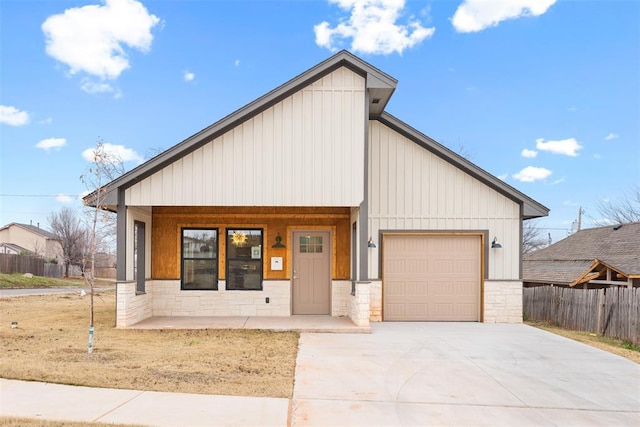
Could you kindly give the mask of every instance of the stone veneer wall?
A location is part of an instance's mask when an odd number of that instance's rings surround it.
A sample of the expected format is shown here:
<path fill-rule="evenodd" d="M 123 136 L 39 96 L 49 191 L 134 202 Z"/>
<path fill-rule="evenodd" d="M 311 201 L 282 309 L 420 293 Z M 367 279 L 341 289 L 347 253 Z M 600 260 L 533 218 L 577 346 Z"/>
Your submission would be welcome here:
<path fill-rule="evenodd" d="M 152 304 L 153 290 L 148 280 L 145 287 L 147 289 L 145 294 L 136 295 L 136 282 L 121 282 L 117 283 L 116 298 L 116 327 L 121 328 L 127 327 L 139 322 L 152 316 Z"/>
<path fill-rule="evenodd" d="M 349 299 L 351 292 L 351 281 L 333 281 L 332 284 L 331 307 L 331 316 L 336 317 L 345 316 L 349 316 Z"/>
<path fill-rule="evenodd" d="M 372 281 L 370 284 L 370 321 L 375 322 L 382 322 L 382 281 Z"/>
<path fill-rule="evenodd" d="M 224 281 L 219 281 L 219 291 L 181 291 L 179 280 L 147 280 L 146 285 L 146 293 L 139 295 L 135 294 L 136 282 L 118 283 L 117 308 L 117 327 L 127 327 L 153 316 L 291 316 L 291 294 L 290 281 L 264 281 L 263 291 L 228 291 L 224 289 Z M 355 300 L 351 293 L 351 281 L 332 281 L 331 315 L 335 317 L 343 316 L 356 317 L 361 326 L 365 315 L 368 323 L 369 309 L 369 289 L 362 284 L 356 284 L 359 291 Z M 270 303 L 265 303 L 268 296 Z"/>
<path fill-rule="evenodd" d="M 153 316 L 289 316 L 291 303 L 289 281 L 263 281 L 263 291 L 229 291 L 224 289 L 225 281 L 218 282 L 219 290 L 215 291 L 180 291 L 180 280 L 155 280 L 151 286 L 154 288 L 153 309 Z M 270 303 L 265 303 L 268 296 Z"/>
<path fill-rule="evenodd" d="M 522 323 L 523 319 L 523 285 L 521 281 L 490 281 L 486 280 L 484 284 L 484 323 Z"/>
<path fill-rule="evenodd" d="M 355 325 L 360 326 L 369 326 L 370 322 L 370 282 L 363 282 L 361 283 L 356 283 L 356 290 L 355 295 L 349 294 L 348 309 L 349 307 L 349 316 Z"/>

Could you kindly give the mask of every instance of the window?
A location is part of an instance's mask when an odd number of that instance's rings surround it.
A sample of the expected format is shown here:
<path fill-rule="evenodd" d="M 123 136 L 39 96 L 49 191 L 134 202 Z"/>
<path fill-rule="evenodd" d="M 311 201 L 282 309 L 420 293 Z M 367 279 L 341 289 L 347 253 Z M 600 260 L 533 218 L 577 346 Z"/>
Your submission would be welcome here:
<path fill-rule="evenodd" d="M 323 240 L 322 236 L 300 236 L 300 253 L 323 253 Z"/>
<path fill-rule="evenodd" d="M 262 290 L 263 266 L 262 250 L 263 242 L 263 229 L 227 229 L 226 250 L 227 263 L 226 264 L 226 290 Z"/>
<path fill-rule="evenodd" d="M 133 254 L 134 258 L 133 262 L 134 266 L 134 275 L 136 282 L 136 293 L 140 294 L 145 293 L 145 223 L 137 221 L 134 221 L 134 247 Z"/>
<path fill-rule="evenodd" d="M 183 228 L 181 237 L 182 245 L 182 253 L 181 290 L 218 290 L 218 233 L 217 229 L 196 228 Z"/>

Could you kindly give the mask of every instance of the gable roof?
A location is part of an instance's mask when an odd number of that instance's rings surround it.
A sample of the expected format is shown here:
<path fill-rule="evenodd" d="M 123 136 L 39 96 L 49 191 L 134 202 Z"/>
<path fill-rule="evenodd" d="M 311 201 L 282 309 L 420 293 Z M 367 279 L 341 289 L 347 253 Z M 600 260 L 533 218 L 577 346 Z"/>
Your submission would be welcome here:
<path fill-rule="evenodd" d="M 188 138 L 111 182 L 105 186 L 106 192 L 104 203 L 109 210 L 116 211 L 118 203 L 117 192 L 119 188 L 128 188 L 204 145 L 233 128 L 328 74 L 341 67 L 345 67 L 366 78 L 366 85 L 369 120 L 378 120 L 400 132 L 418 144 L 468 173 L 495 190 L 521 205 L 524 219 L 529 219 L 548 215 L 549 209 L 418 131 L 383 111 L 397 85 L 397 80 L 347 51 L 343 50 L 259 98 Z M 95 205 L 96 191 L 84 197 L 85 204 Z"/>
<path fill-rule="evenodd" d="M 28 224 L 25 224 L 13 222 L 4 226 L 0 228 L 0 231 L 7 229 L 13 226 L 16 226 L 24 229 L 36 234 L 41 235 L 41 236 L 51 240 L 60 240 L 56 235 L 46 230 L 39 227 Z"/>
<path fill-rule="evenodd" d="M 374 117 L 383 111 L 397 85 L 397 80 L 343 49 L 329 58 L 218 121 L 109 183 L 106 187 L 105 203 L 108 209 L 114 211 L 117 204 L 117 191 L 119 187 L 127 188 L 151 175 L 237 126 L 296 92 L 343 66 L 366 78 L 366 88 L 369 94 L 369 116 Z M 91 204 L 95 198 L 95 191 L 83 198 L 86 204 Z"/>
<path fill-rule="evenodd" d="M 580 230 L 574 234 L 548 247 L 523 256 L 523 281 L 565 284 L 570 284 L 583 277 L 587 273 L 595 268 L 597 264 L 603 264 L 629 277 L 640 277 L 640 222 L 614 226 L 610 226 Z"/>

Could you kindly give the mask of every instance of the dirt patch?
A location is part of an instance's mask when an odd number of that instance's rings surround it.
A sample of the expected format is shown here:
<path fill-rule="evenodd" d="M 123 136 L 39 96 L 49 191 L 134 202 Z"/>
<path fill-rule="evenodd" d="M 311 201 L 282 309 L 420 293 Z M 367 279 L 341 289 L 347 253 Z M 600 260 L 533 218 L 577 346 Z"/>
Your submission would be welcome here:
<path fill-rule="evenodd" d="M 99 387 L 208 394 L 281 397 L 291 397 L 299 334 L 291 332 L 277 332 L 246 330 L 127 330 L 115 329 L 115 298 L 114 291 L 97 295 L 95 299 L 95 331 L 94 352 L 87 355 L 89 297 L 62 295 L 19 297 L 0 299 L 1 320 L 0 327 L 0 377 Z M 17 328 L 10 327 L 13 321 L 19 322 Z"/>

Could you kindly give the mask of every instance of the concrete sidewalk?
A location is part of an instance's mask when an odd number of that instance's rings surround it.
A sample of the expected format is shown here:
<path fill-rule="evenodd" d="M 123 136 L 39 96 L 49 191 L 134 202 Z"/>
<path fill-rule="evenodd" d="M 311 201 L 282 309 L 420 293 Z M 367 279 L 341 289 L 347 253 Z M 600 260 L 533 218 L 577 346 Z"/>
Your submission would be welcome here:
<path fill-rule="evenodd" d="M 94 388 L 0 379 L 0 415 L 4 417 L 19 417 L 48 420 L 115 423 L 163 427 L 188 426 L 192 427 L 207 426 L 287 426 L 289 400 L 284 398 L 225 396 Z"/>

